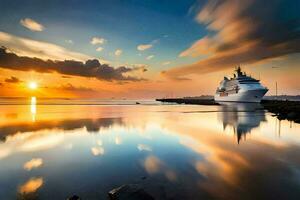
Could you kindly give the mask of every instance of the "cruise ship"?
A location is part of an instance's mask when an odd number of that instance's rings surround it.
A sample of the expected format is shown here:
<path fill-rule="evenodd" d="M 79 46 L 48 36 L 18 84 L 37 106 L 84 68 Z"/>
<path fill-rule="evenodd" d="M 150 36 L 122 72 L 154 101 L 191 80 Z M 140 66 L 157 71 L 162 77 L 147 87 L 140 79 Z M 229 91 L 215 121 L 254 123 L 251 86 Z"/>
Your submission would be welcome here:
<path fill-rule="evenodd" d="M 250 102 L 259 103 L 265 94 L 267 93 L 268 89 L 260 84 L 260 81 L 249 76 L 244 72 L 242 72 L 240 66 L 238 66 L 235 71 L 234 76 L 231 78 L 224 77 L 224 80 L 221 81 L 219 86 L 216 91 L 214 98 L 216 102 Z"/>

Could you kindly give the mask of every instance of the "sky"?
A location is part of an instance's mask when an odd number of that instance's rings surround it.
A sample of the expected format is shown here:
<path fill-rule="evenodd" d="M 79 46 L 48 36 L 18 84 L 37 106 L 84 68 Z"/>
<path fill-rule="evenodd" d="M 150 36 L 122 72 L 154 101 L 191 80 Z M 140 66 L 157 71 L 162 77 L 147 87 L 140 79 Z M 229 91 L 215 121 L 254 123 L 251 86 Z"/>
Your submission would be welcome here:
<path fill-rule="evenodd" d="M 73 0 L 65 1 L 53 0 L 49 1 L 31 0 L 24 1 L 14 0 L 0 0 L 0 97 L 25 97 L 34 95 L 40 97 L 95 98 L 138 98 L 147 99 L 165 97 L 212 95 L 224 76 L 230 76 L 237 65 L 241 65 L 243 70 L 252 76 L 260 79 L 263 85 L 269 88 L 267 95 L 275 95 L 275 83 L 278 82 L 278 94 L 300 95 L 300 53 L 300 0 L 273 0 L 273 2 L 256 0 L 144 0 Z M 35 88 L 30 87 L 35 83 Z"/>

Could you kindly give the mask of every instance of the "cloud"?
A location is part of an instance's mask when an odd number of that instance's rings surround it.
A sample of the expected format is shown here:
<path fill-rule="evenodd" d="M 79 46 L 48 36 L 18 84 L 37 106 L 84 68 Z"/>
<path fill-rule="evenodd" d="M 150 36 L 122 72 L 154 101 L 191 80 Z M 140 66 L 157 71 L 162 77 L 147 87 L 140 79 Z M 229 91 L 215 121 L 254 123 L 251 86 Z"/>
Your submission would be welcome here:
<path fill-rule="evenodd" d="M 73 44 L 75 43 L 71 40 L 69 39 L 64 41 L 69 44 Z"/>
<path fill-rule="evenodd" d="M 137 48 L 139 51 L 143 51 L 151 48 L 154 46 L 151 44 L 140 44 L 142 45 L 138 45 Z"/>
<path fill-rule="evenodd" d="M 66 83 L 68 84 L 63 84 L 56 88 L 54 89 L 59 89 L 64 90 L 80 92 L 90 92 L 97 91 L 92 88 L 86 87 L 81 86 L 77 87 L 71 84 L 72 83 Z"/>
<path fill-rule="evenodd" d="M 132 65 L 135 70 L 138 71 L 144 72 L 148 71 L 147 67 L 149 66 L 145 64 L 134 64 Z"/>
<path fill-rule="evenodd" d="M 191 47 L 185 50 L 178 55 L 181 57 L 199 57 L 199 61 L 189 65 L 182 66 L 168 70 L 165 74 L 169 77 L 174 77 L 185 76 L 191 74 L 198 74 L 217 71 L 234 66 L 238 64 L 250 64 L 294 53 L 300 53 L 300 16 L 294 11 L 283 6 L 283 0 L 276 0 L 270 4 L 266 4 L 262 1 L 256 0 L 246 0 L 242 1 L 236 0 L 211 0 L 196 14 L 196 19 L 200 24 L 205 24 L 208 34 L 192 44 Z M 285 5 L 289 4 L 293 5 L 293 1 L 284 1 Z"/>
<path fill-rule="evenodd" d="M 120 56 L 121 55 L 123 51 L 121 49 L 117 49 L 114 54 L 117 56 Z"/>
<path fill-rule="evenodd" d="M 172 62 L 168 61 L 166 61 L 161 64 L 163 65 L 168 65 Z"/>
<path fill-rule="evenodd" d="M 68 50 L 63 47 L 50 43 L 34 40 L 29 39 L 16 36 L 3 32 L 0 31 L 0 44 L 7 47 L 12 51 L 17 53 L 17 54 L 22 56 L 37 57 L 43 59 L 66 60 L 64 59 L 74 60 L 78 60 L 83 61 L 91 58 L 92 57 L 81 53 L 75 52 Z"/>
<path fill-rule="evenodd" d="M 96 51 L 100 52 L 105 48 L 101 47 L 98 47 L 96 50 Z"/>
<path fill-rule="evenodd" d="M 140 81 L 144 79 L 128 75 L 130 73 L 140 69 L 138 68 L 133 68 L 122 66 L 116 68 L 112 67 L 107 64 L 100 64 L 99 60 L 95 59 L 90 59 L 85 62 L 70 60 L 59 61 L 50 59 L 46 61 L 38 58 L 34 58 L 22 56 L 18 56 L 17 54 L 10 52 L 5 48 L 1 46 L 0 51 L 0 67 L 13 70 L 28 71 L 32 70 L 37 72 L 46 73 L 56 72 L 65 75 L 70 75 L 94 78 L 101 80 L 110 81 Z"/>
<path fill-rule="evenodd" d="M 160 72 L 161 75 L 169 78 L 175 81 L 191 81 L 192 79 L 178 75 L 175 76 L 171 75 L 170 74 L 170 70 L 166 71 L 167 70 L 164 70 Z"/>
<path fill-rule="evenodd" d="M 146 57 L 147 60 L 151 60 L 154 56 L 155 55 L 150 55 Z"/>
<path fill-rule="evenodd" d="M 60 77 L 65 78 L 70 78 L 72 77 L 63 75 Z"/>
<path fill-rule="evenodd" d="M 5 82 L 10 83 L 19 83 L 23 81 L 19 81 L 21 80 L 16 77 L 12 76 L 11 76 L 10 78 L 6 78 L 5 81 Z"/>
<path fill-rule="evenodd" d="M 103 44 L 107 41 L 103 38 L 97 37 L 93 37 L 90 42 L 92 45 L 101 44 Z"/>
<path fill-rule="evenodd" d="M 36 21 L 32 19 L 28 18 L 24 18 L 26 19 L 21 19 L 20 22 L 21 25 L 32 31 L 42 31 L 44 30 L 44 26 Z"/>

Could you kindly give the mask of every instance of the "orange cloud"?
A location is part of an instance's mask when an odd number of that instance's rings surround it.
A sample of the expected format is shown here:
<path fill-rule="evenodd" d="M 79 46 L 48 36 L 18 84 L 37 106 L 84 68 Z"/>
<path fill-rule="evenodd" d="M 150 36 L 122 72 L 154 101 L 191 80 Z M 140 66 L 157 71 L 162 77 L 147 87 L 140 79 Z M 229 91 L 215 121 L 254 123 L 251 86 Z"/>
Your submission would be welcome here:
<path fill-rule="evenodd" d="M 139 51 L 142 51 L 152 48 L 153 45 L 151 44 L 140 44 L 142 45 L 138 45 L 137 48 Z"/>
<path fill-rule="evenodd" d="M 198 22 L 206 25 L 208 34 L 194 43 L 193 45 L 179 54 L 179 57 L 202 57 L 199 61 L 192 64 L 177 67 L 169 70 L 164 73 L 168 77 L 176 78 L 193 74 L 198 74 L 217 71 L 240 64 L 250 64 L 259 62 L 267 59 L 274 58 L 294 53 L 300 53 L 300 31 L 298 27 L 300 26 L 300 18 L 297 20 L 283 20 L 280 15 L 282 14 L 277 4 L 262 5 L 262 1 L 254 0 L 247 0 L 243 1 L 233 0 L 229 0 L 221 1 L 213 0 L 208 2 L 206 6 L 196 14 L 196 19 Z M 266 7 L 262 10 L 257 10 L 256 7 Z"/>
<path fill-rule="evenodd" d="M 42 31 L 44 30 L 44 26 L 36 21 L 32 19 L 28 18 L 24 18 L 26 19 L 21 19 L 20 22 L 20 24 L 32 31 Z"/>

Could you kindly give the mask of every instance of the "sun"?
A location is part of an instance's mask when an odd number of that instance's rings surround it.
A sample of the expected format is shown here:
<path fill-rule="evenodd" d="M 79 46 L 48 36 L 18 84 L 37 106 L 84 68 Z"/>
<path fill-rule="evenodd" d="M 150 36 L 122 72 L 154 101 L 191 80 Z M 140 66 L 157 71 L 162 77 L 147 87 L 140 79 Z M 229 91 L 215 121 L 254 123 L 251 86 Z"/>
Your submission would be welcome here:
<path fill-rule="evenodd" d="M 36 82 L 32 81 L 30 83 L 29 81 L 28 87 L 33 90 L 37 89 L 38 86 Z"/>

